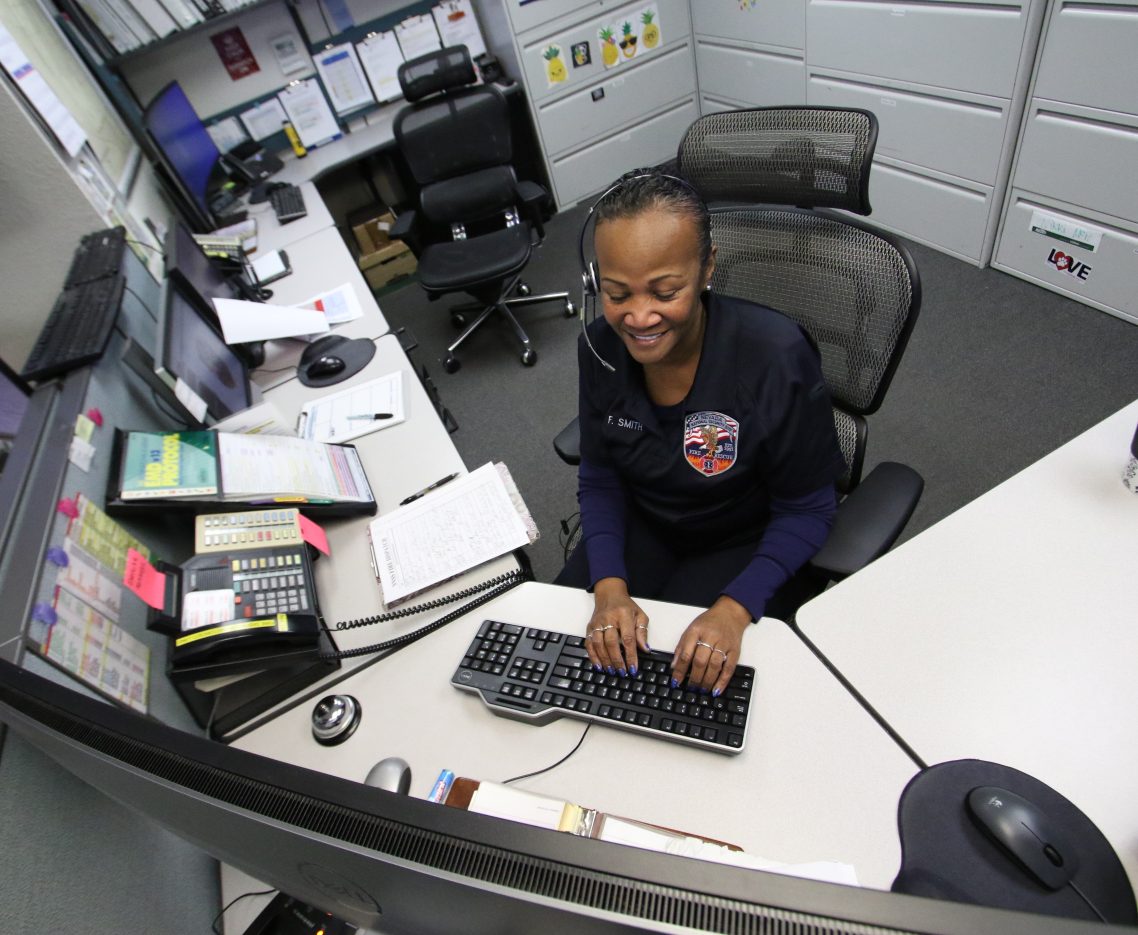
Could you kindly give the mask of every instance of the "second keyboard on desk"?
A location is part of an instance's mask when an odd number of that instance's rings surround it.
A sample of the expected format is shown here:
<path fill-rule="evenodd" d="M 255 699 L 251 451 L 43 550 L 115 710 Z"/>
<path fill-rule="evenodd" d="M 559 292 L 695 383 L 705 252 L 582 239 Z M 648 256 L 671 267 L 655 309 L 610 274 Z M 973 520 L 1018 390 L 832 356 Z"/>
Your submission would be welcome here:
<path fill-rule="evenodd" d="M 271 188 L 269 192 L 269 200 L 279 223 L 283 224 L 307 216 L 307 210 L 301 190 L 296 186 L 286 183 Z"/>
<path fill-rule="evenodd" d="M 540 725 L 563 716 L 589 720 L 727 754 L 739 754 L 745 745 L 748 716 L 754 681 L 754 669 L 738 665 L 725 692 L 718 699 L 685 687 L 671 688 L 672 654 L 658 651 L 639 654 L 639 673 L 633 678 L 593 671 L 582 637 L 488 620 L 483 623 L 451 680 L 458 689 L 476 692 L 495 714 Z"/>

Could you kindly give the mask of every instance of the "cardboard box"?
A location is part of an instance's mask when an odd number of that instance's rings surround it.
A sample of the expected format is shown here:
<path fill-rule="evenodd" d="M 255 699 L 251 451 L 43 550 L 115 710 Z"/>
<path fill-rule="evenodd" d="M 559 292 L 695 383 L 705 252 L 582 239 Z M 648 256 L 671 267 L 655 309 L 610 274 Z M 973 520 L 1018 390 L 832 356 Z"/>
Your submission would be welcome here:
<path fill-rule="evenodd" d="M 359 222 L 352 225 L 352 231 L 360 250 L 358 262 L 360 268 L 372 289 L 377 289 L 398 278 L 413 273 L 417 267 L 416 259 L 406 244 L 390 238 L 388 233 L 395 220 L 393 213 L 385 211 L 377 216 L 359 221 L 359 211 L 354 219 Z"/>
<path fill-rule="evenodd" d="M 391 243 L 388 233 L 395 220 L 394 215 L 390 212 L 385 212 L 375 217 L 369 218 L 352 226 L 352 230 L 359 248 L 361 256 L 375 252 Z"/>
<path fill-rule="evenodd" d="M 377 289 L 400 277 L 414 273 L 417 267 L 417 260 L 405 243 L 393 241 L 383 248 L 360 256 L 359 266 L 372 290 Z"/>

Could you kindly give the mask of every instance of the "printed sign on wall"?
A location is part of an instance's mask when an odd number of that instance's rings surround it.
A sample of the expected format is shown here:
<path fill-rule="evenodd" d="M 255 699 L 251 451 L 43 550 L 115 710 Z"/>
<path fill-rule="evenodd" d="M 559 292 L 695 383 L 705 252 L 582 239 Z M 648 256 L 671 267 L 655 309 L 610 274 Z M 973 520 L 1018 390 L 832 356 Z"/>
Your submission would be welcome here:
<path fill-rule="evenodd" d="M 261 70 L 240 27 L 234 27 L 222 32 L 211 35 L 210 39 L 232 80 L 239 80 Z"/>

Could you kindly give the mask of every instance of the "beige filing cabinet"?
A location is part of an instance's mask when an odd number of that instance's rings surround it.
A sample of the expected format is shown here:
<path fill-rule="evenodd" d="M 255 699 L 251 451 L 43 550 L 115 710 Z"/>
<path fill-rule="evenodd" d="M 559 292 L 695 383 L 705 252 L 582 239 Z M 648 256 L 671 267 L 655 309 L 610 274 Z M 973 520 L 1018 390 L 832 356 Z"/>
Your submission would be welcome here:
<path fill-rule="evenodd" d="M 753 4 L 736 0 L 695 0 L 691 5 L 701 112 L 706 113 L 743 107 L 772 106 L 800 104 L 806 101 L 805 0 L 764 0 Z"/>
<path fill-rule="evenodd" d="M 806 100 L 811 104 L 859 107 L 875 112 L 881 128 L 870 185 L 871 222 L 980 266 L 989 263 L 998 225 L 999 214 L 1043 17 L 1045 0 L 995 0 L 981 4 L 941 0 L 915 2 L 868 3 L 857 0 L 806 0 Z"/>
<path fill-rule="evenodd" d="M 482 0 L 477 7 L 488 45 L 506 64 L 507 73 L 523 81 L 557 205 L 562 210 L 599 193 L 624 171 L 674 158 L 682 133 L 699 114 L 690 14 L 687 0 L 638 0 L 630 3 L 611 0 L 548 0 L 520 5 L 514 0 Z"/>
<path fill-rule="evenodd" d="M 1134 323 L 1138 323 L 1138 191 L 1133 179 L 1138 156 L 1138 3 L 1109 2 L 1088 3 L 1053 0 L 1045 23 L 1041 51 L 1033 80 L 992 265 Z"/>

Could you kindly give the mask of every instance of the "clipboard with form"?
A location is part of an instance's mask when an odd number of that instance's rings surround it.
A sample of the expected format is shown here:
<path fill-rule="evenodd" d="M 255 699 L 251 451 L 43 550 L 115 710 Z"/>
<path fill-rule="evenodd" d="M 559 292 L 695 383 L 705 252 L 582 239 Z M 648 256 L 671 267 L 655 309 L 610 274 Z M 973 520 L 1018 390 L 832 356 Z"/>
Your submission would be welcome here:
<path fill-rule="evenodd" d="M 298 436 L 311 441 L 343 442 L 404 422 L 406 418 L 403 389 L 403 375 L 400 370 L 376 379 L 316 398 L 305 404 L 301 411 L 297 428 Z"/>

